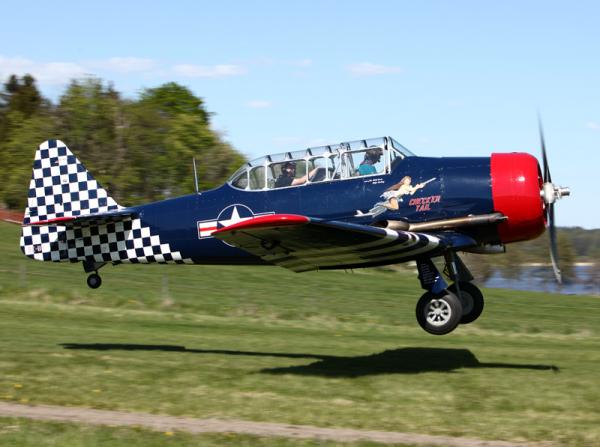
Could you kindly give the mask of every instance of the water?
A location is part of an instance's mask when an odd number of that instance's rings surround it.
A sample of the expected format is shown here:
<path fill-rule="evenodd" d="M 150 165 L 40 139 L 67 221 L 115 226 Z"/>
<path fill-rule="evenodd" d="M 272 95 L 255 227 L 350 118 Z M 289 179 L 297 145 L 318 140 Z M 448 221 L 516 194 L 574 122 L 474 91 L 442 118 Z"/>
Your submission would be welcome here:
<path fill-rule="evenodd" d="M 560 285 L 556 283 L 550 267 L 535 267 L 527 266 L 523 267 L 519 278 L 504 278 L 500 271 L 495 271 L 492 275 L 485 283 L 485 287 L 498 288 L 507 288 L 520 290 L 549 292 L 553 293 L 570 294 L 600 295 L 600 286 L 597 282 L 594 284 L 589 281 L 593 270 L 593 266 L 585 265 L 578 265 L 574 267 L 575 279 Z"/>

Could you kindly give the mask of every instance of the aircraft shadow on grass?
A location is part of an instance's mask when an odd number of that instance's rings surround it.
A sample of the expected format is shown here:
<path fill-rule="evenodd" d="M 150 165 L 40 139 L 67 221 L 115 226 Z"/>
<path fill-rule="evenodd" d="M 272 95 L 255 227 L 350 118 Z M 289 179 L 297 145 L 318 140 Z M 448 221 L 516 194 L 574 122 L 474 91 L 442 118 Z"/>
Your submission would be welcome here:
<path fill-rule="evenodd" d="M 515 369 L 548 370 L 558 372 L 559 368 L 554 365 L 498 363 L 481 363 L 469 349 L 430 348 L 424 347 L 410 347 L 384 351 L 376 354 L 361 356 L 339 356 L 297 353 L 280 353 L 228 350 L 204 349 L 189 349 L 183 346 L 169 345 L 113 344 L 87 344 L 65 343 L 60 345 L 67 349 L 97 350 L 154 351 L 177 352 L 199 354 L 217 354 L 235 356 L 259 356 L 298 359 L 315 359 L 315 362 L 308 364 L 262 369 L 260 373 L 275 374 L 292 374 L 344 378 L 350 378 L 381 374 L 413 374 L 429 372 L 450 372 L 462 368 L 492 368 Z"/>

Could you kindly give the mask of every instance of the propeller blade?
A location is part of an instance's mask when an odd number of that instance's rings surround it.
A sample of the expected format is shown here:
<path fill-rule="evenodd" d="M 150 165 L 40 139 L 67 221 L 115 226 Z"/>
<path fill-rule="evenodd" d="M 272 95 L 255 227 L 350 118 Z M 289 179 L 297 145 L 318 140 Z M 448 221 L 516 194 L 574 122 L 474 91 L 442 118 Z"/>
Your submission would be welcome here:
<path fill-rule="evenodd" d="M 560 268 L 558 264 L 558 254 L 556 232 L 554 210 L 554 204 L 547 205 L 548 209 L 548 224 L 550 244 L 550 255 L 552 266 L 556 280 L 558 284 L 562 284 L 562 274 Z"/>
<path fill-rule="evenodd" d="M 542 190 L 545 204 L 546 221 L 549 233 L 550 251 L 550 256 L 554 275 L 558 284 L 562 284 L 562 274 L 558 262 L 558 255 L 556 231 L 555 221 L 554 204 L 555 200 L 561 198 L 560 191 L 557 197 L 557 188 L 552 183 L 546 148 L 544 135 L 541 117 L 538 112 L 538 122 L 541 146 L 543 165 L 543 181 L 544 185 Z M 565 195 L 568 195 L 568 189 Z"/>
<path fill-rule="evenodd" d="M 541 117 L 538 116 L 538 121 L 540 137 L 542 154 L 543 164 L 543 183 L 552 182 L 551 177 L 547 156 L 544 136 L 542 124 Z"/>

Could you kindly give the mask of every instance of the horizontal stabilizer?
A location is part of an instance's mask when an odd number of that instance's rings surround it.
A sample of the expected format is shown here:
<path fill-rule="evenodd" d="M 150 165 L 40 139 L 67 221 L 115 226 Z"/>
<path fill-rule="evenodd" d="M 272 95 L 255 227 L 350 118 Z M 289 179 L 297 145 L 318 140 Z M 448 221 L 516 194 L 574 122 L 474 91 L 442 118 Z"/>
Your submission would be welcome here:
<path fill-rule="evenodd" d="M 32 222 L 28 224 L 23 224 L 23 226 L 48 226 L 53 225 L 70 227 L 84 225 L 96 225 L 119 221 L 128 218 L 132 218 L 137 216 L 137 213 L 132 210 L 124 207 L 123 209 L 101 213 L 72 216 L 57 217 L 52 219 L 41 221 Z"/>

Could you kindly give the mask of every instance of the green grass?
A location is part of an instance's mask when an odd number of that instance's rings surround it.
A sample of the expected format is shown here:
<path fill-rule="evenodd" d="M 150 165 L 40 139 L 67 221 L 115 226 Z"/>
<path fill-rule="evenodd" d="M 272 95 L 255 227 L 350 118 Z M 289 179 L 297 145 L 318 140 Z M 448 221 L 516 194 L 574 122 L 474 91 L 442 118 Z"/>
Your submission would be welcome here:
<path fill-rule="evenodd" d="M 441 338 L 421 331 L 414 319 L 414 305 L 422 292 L 413 274 L 370 270 L 353 273 L 331 272 L 296 274 L 274 267 L 155 266 L 108 266 L 101 270 L 104 282 L 101 290 L 88 290 L 81 266 L 34 262 L 22 257 L 18 248 L 18 227 L 1 224 L 0 237 L 0 400 L 182 415 L 424 433 L 506 440 L 556 440 L 565 445 L 600 445 L 600 300 L 591 297 L 555 295 L 486 289 L 486 308 L 480 320 Z M 72 435 L 101 440 L 105 429 L 72 427 Z M 62 434 L 57 425 L 21 421 L 33 431 L 48 430 L 57 440 Z M 260 439 L 247 437 L 248 445 L 262 445 Z M 209 442 L 228 444 L 222 437 L 214 436 Z"/>

